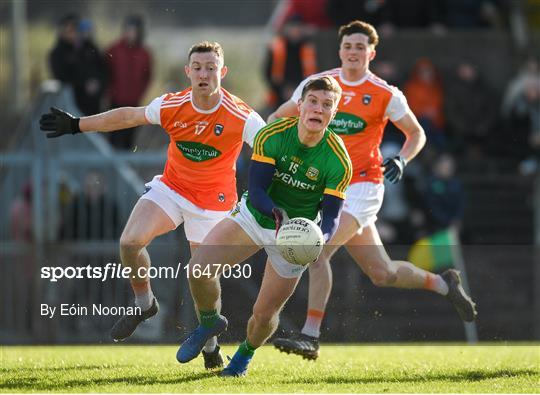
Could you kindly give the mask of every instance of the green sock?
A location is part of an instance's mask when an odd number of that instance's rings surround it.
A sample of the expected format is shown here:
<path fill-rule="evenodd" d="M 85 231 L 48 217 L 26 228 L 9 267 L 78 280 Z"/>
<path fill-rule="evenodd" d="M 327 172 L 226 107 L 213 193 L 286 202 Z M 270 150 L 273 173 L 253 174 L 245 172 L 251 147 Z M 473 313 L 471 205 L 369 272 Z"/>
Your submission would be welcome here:
<path fill-rule="evenodd" d="M 238 349 L 238 351 L 241 355 L 246 356 L 253 356 L 256 349 L 257 348 L 253 346 L 246 340 L 242 343 L 241 343 Z"/>
<path fill-rule="evenodd" d="M 213 327 L 218 317 L 217 310 L 205 311 L 200 311 L 199 309 L 200 321 L 201 325 L 206 328 L 210 328 Z"/>

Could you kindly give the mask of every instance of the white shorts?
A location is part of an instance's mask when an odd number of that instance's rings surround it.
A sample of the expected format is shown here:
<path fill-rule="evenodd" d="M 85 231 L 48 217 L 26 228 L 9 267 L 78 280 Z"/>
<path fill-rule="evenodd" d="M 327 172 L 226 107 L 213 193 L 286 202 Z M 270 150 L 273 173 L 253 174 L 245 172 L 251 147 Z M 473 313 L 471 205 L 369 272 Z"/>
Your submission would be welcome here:
<path fill-rule="evenodd" d="M 276 239 L 274 230 L 264 228 L 259 225 L 247 207 L 243 197 L 235 209 L 230 212 L 230 218 L 240 225 L 243 229 L 253 241 L 258 246 L 264 247 L 272 266 L 279 276 L 285 278 L 299 278 L 308 266 L 295 265 L 288 262 L 283 258 L 275 245 Z"/>
<path fill-rule="evenodd" d="M 205 237 L 215 225 L 228 215 L 229 211 L 218 211 L 203 209 L 197 206 L 170 188 L 160 180 L 162 175 L 156 175 L 151 182 L 145 184 L 147 189 L 140 199 L 146 199 L 152 201 L 162 208 L 174 223 L 176 227 L 183 223 L 186 236 L 190 242 L 201 243 Z"/>
<path fill-rule="evenodd" d="M 359 182 L 350 185 L 346 191 L 346 198 L 344 204 L 343 210 L 355 218 L 361 228 L 366 227 L 374 223 L 377 219 L 377 214 L 382 206 L 384 195 L 384 184 L 377 184 L 369 182 Z"/>

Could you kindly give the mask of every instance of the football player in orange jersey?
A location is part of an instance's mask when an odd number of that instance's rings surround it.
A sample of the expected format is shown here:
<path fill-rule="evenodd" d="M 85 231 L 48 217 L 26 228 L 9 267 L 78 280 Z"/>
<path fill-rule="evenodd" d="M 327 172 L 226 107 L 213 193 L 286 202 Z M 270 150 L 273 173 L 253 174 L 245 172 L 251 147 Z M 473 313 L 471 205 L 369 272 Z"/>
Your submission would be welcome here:
<path fill-rule="evenodd" d="M 325 248 L 318 261 L 309 268 L 309 298 L 307 319 L 301 332 L 289 338 L 277 338 L 273 344 L 280 350 L 297 354 L 309 359 L 317 359 L 319 352 L 318 340 L 321 325 L 332 284 L 332 275 L 329 260 L 341 245 L 345 245 L 349 253 L 376 286 L 431 290 L 445 296 L 453 304 L 463 321 L 473 321 L 476 315 L 475 306 L 460 284 L 459 272 L 450 269 L 439 276 L 421 269 L 409 262 L 391 260 L 384 248 L 375 225 L 376 216 L 382 204 L 384 192 L 383 177 L 394 183 L 401 179 L 406 164 L 416 156 L 425 144 L 425 134 L 401 92 L 369 71 L 369 65 L 376 55 L 375 48 L 378 42 L 378 35 L 373 25 L 360 21 L 353 21 L 339 29 L 341 67 L 317 74 L 335 76 L 342 88 L 343 92 L 336 116 L 330 126 L 343 140 L 353 163 L 353 177 L 347 195 L 338 230 Z M 406 139 L 398 156 L 383 161 L 379 148 L 388 119 L 404 133 Z M 309 77 L 299 85 L 290 100 L 281 105 L 269 118 L 268 123 L 278 118 L 296 115 L 299 93 Z"/>
<path fill-rule="evenodd" d="M 134 277 L 131 282 L 136 304 L 142 314 L 121 317 L 110 331 L 114 341 L 124 340 L 134 332 L 139 323 L 155 315 L 159 307 L 146 274 L 151 262 L 146 248 L 155 237 L 173 231 L 183 222 L 192 253 L 212 228 L 233 208 L 237 201 L 236 188 L 235 163 L 244 142 L 252 145 L 254 136 L 266 124 L 259 115 L 240 99 L 231 94 L 221 87 L 221 81 L 227 73 L 222 49 L 219 43 L 202 42 L 191 47 L 185 71 L 191 83 L 191 87 L 181 92 L 166 94 L 155 99 L 147 106 L 118 108 L 101 114 L 79 118 L 52 107 L 50 113 L 42 115 L 40 125 L 50 138 L 90 131 L 108 132 L 148 124 L 160 124 L 170 136 L 167 159 L 163 175 L 159 175 L 146 185 L 146 190 L 133 209 L 120 239 L 120 254 L 123 265 L 131 268 Z M 203 351 L 207 369 L 224 365 L 215 336 L 207 342 Z"/>

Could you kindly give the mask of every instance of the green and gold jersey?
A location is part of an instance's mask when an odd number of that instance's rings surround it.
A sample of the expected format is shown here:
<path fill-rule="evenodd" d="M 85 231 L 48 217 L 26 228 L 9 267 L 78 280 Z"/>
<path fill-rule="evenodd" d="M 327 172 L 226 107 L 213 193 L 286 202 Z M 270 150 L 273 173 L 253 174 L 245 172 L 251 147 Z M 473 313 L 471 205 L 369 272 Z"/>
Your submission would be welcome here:
<path fill-rule="evenodd" d="M 252 160 L 271 164 L 275 166 L 275 170 L 272 182 L 267 192 L 274 203 L 279 207 L 285 209 L 290 218 L 297 217 L 303 217 L 313 220 L 317 217 L 324 194 L 329 194 L 344 199 L 346 190 L 352 177 L 352 167 L 349 156 L 341 139 L 335 133 L 328 129 L 319 143 L 313 147 L 307 147 L 300 142 L 298 136 L 298 117 L 280 119 L 268 125 L 259 131 L 254 140 Z M 248 196 L 246 201 L 247 207 L 261 226 L 268 229 L 275 229 L 275 224 L 273 218 L 268 217 L 261 213 L 252 206 Z"/>

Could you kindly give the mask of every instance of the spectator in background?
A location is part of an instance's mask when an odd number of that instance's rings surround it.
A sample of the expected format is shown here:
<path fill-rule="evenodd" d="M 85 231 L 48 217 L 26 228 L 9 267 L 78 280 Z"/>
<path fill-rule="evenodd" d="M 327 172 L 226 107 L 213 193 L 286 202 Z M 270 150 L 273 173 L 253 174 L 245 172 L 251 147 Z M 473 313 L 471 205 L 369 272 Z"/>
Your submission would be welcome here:
<path fill-rule="evenodd" d="M 84 115 L 92 115 L 101 112 L 101 100 L 105 89 L 107 72 L 105 62 L 102 54 L 94 42 L 93 35 L 93 24 L 88 18 L 80 21 L 78 28 L 80 39 L 80 47 L 78 51 L 79 69 L 79 75 L 77 85 L 81 85 L 79 88 L 83 93 L 78 101 L 79 108 Z"/>
<path fill-rule="evenodd" d="M 115 202 L 106 195 L 106 186 L 107 180 L 105 176 L 101 171 L 91 169 L 86 172 L 83 179 L 83 183 L 77 191 L 69 191 L 72 195 L 67 203 L 62 208 L 62 225 L 60 231 L 60 239 L 87 240 L 112 240 L 118 238 L 120 233 L 118 214 L 118 210 Z"/>
<path fill-rule="evenodd" d="M 275 32 L 280 32 L 289 19 L 295 16 L 299 16 L 304 22 L 307 27 L 312 30 L 322 30 L 332 28 L 333 24 L 327 13 L 327 4 L 334 0 L 284 0 L 283 6 L 274 19 L 273 26 Z"/>
<path fill-rule="evenodd" d="M 455 162 L 453 157 L 447 153 L 443 153 L 437 157 L 433 165 L 433 173 L 427 179 L 426 189 L 424 193 L 426 210 L 431 233 L 454 226 L 458 229 L 460 228 L 464 212 L 465 198 L 463 186 L 459 178 L 455 176 Z"/>
<path fill-rule="evenodd" d="M 440 75 L 434 64 L 428 58 L 420 58 L 414 66 L 410 79 L 405 83 L 404 93 L 408 100 L 409 106 L 426 132 L 428 147 L 443 148 L 446 143 L 444 133 L 445 120 L 443 108 L 444 100 L 444 93 Z"/>
<path fill-rule="evenodd" d="M 463 61 L 458 64 L 454 74 L 447 85 L 447 91 L 445 103 L 445 118 L 447 122 L 448 133 L 452 135 L 453 141 L 460 147 L 475 145 L 483 146 L 488 140 L 495 124 L 498 113 L 497 108 L 496 97 L 490 86 L 482 81 L 475 66 L 467 61 Z"/>
<path fill-rule="evenodd" d="M 83 93 L 80 89 L 80 84 L 78 84 L 80 62 L 78 50 L 80 42 L 78 31 L 79 21 L 78 15 L 74 14 L 68 14 L 61 18 L 58 25 L 57 41 L 53 49 L 49 54 L 49 66 L 52 77 L 66 85 L 71 86 L 74 92 L 75 99 L 78 104 Z"/>
<path fill-rule="evenodd" d="M 385 189 L 385 195 L 380 212 L 380 221 L 376 224 L 380 232 L 382 240 L 388 243 L 403 243 L 410 242 L 406 237 L 407 233 L 410 233 L 410 226 L 408 223 L 408 217 L 410 210 L 405 194 L 405 183 L 403 182 L 393 184 L 385 179 L 384 185 Z M 381 144 L 381 154 L 385 157 L 391 157 L 397 155 L 402 145 L 392 142 Z"/>
<path fill-rule="evenodd" d="M 61 19 L 59 23 L 58 37 L 55 46 L 49 55 L 49 63 L 52 76 L 63 83 L 72 87 L 76 105 L 84 115 L 90 115 L 99 112 L 99 104 L 105 81 L 105 69 L 103 59 L 99 51 L 93 42 L 91 36 L 92 27 L 90 21 L 86 20 L 81 21 L 76 14 L 68 14 Z"/>
<path fill-rule="evenodd" d="M 33 240 L 32 217 L 32 185 L 30 179 L 23 187 L 21 193 L 14 200 L 9 209 L 9 227 L 11 239 L 15 241 L 24 241 L 29 242 Z"/>
<path fill-rule="evenodd" d="M 534 79 L 540 80 L 540 68 L 538 60 L 534 55 L 530 55 L 524 63 L 517 75 L 509 82 L 505 92 L 502 107 L 502 115 L 508 118 L 515 103 L 515 101 L 522 95 L 529 80 Z"/>
<path fill-rule="evenodd" d="M 540 158 L 540 78 L 529 76 L 523 82 L 521 89 L 512 100 L 505 100 L 505 104 L 509 107 L 504 107 L 504 112 L 506 125 L 505 130 L 506 141 L 510 140 L 510 144 L 506 145 L 507 154 L 521 161 L 520 166 L 520 171 L 526 175 L 534 172 L 538 169 Z"/>
<path fill-rule="evenodd" d="M 268 105 L 273 112 L 278 105 L 286 101 L 292 94 L 297 85 L 306 77 L 317 72 L 317 64 L 315 47 L 311 41 L 310 37 L 304 30 L 304 26 L 299 16 L 293 16 L 284 26 L 281 34 L 277 34 L 272 41 L 267 51 L 265 63 L 265 77 L 270 88 L 268 96 Z"/>
<path fill-rule="evenodd" d="M 78 31 L 79 17 L 74 14 L 70 14 L 61 18 L 58 24 L 57 40 L 55 46 L 49 54 L 49 64 L 51 73 L 54 78 L 64 83 L 73 85 L 76 80 L 78 63 L 77 54 L 78 41 L 79 41 Z"/>
<path fill-rule="evenodd" d="M 125 20 L 122 37 L 106 51 L 106 58 L 109 69 L 110 82 L 109 87 L 109 98 L 111 108 L 126 107 L 135 107 L 139 106 L 151 79 L 152 71 L 152 63 L 150 51 L 144 46 L 144 37 L 145 33 L 143 19 L 139 16 L 132 15 Z M 132 148 L 134 137 L 135 127 L 107 134 L 111 143 L 115 148 L 127 150 Z"/>

